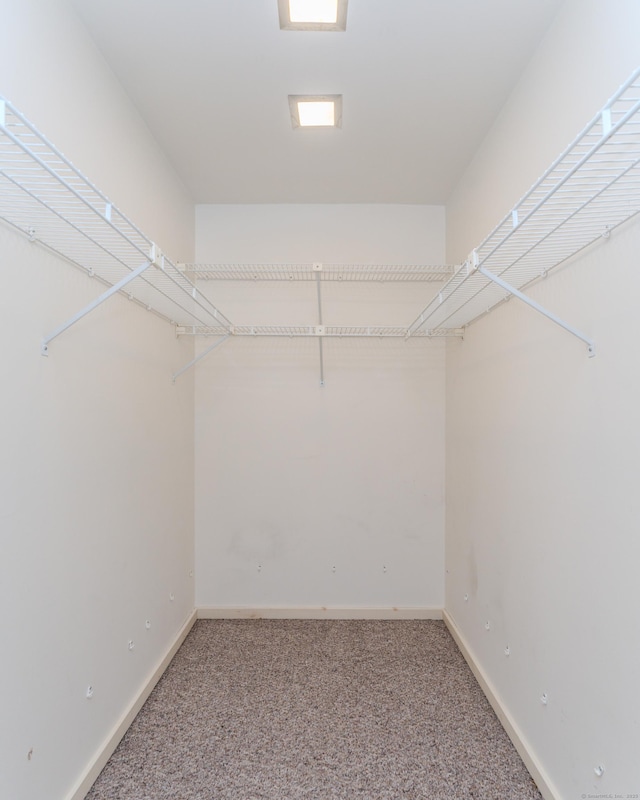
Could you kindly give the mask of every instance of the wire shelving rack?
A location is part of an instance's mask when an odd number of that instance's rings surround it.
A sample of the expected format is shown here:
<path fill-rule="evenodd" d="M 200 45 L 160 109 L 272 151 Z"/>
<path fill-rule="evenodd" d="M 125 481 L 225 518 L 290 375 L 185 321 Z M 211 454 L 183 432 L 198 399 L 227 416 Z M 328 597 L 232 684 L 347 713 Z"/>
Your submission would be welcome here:
<path fill-rule="evenodd" d="M 253 325 L 232 326 L 229 331 L 221 327 L 177 327 L 177 335 L 221 336 L 229 333 L 236 336 L 300 337 L 349 338 L 407 338 L 407 328 L 399 326 L 341 326 L 319 325 L 277 326 Z M 421 329 L 414 334 L 420 338 L 436 338 L 459 337 L 463 335 L 463 329 L 440 328 L 442 329 Z"/>
<path fill-rule="evenodd" d="M 192 278 L 200 280 L 291 281 L 376 282 L 443 282 L 451 278 L 455 270 L 454 266 L 436 265 L 389 265 L 316 263 L 314 264 L 187 264 L 179 265 Z"/>
<path fill-rule="evenodd" d="M 608 238 L 612 231 L 640 211 L 640 69 L 637 69 L 577 137 L 475 250 L 409 327 L 411 336 L 424 327 L 466 327 L 514 293 L 510 289 L 521 290 L 585 248 L 602 238 Z M 587 342 L 587 338 L 571 329 Z"/>
<path fill-rule="evenodd" d="M 118 287 L 132 299 L 169 321 L 182 325 L 220 325 L 229 328 L 230 322 L 167 256 L 99 190 L 18 111 L 6 100 L 0 97 L 0 218 L 110 287 Z"/>

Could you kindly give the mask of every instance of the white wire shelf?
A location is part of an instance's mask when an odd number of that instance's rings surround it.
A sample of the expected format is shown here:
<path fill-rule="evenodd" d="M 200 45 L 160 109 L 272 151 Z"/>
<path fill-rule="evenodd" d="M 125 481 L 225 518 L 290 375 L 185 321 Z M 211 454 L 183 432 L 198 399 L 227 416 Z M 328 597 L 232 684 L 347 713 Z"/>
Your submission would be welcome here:
<path fill-rule="evenodd" d="M 394 282 L 444 282 L 452 276 L 455 270 L 454 266 L 436 265 L 381 265 L 359 264 L 326 264 L 182 264 L 178 266 L 187 272 L 193 279 L 206 280 L 293 281 L 330 281 L 359 282 L 363 281 Z"/>
<path fill-rule="evenodd" d="M 413 335 L 423 327 L 465 327 L 506 299 L 507 291 L 482 274 L 480 268 L 498 276 L 516 289 L 522 289 L 600 238 L 607 238 L 612 230 L 640 211 L 640 70 L 639 68 L 573 142 L 461 266 L 409 328 Z"/>
<path fill-rule="evenodd" d="M 219 326 L 201 327 L 195 326 L 177 327 L 176 331 L 178 335 L 203 336 L 220 336 L 229 334 L 237 336 L 301 337 L 376 338 L 408 338 L 408 331 L 407 327 L 363 326 L 333 326 L 319 325 L 297 326 L 249 326 L 234 326 L 229 330 Z M 415 335 L 422 338 L 434 338 L 459 337 L 463 335 L 463 329 L 442 328 L 433 330 L 422 328 Z"/>
<path fill-rule="evenodd" d="M 229 322 L 175 265 L 29 122 L 7 101 L 0 97 L 0 218 L 87 272 L 109 286 L 118 284 L 147 262 L 154 265 L 130 281 L 123 293 L 169 321 L 179 324 L 209 324 L 229 326 Z"/>

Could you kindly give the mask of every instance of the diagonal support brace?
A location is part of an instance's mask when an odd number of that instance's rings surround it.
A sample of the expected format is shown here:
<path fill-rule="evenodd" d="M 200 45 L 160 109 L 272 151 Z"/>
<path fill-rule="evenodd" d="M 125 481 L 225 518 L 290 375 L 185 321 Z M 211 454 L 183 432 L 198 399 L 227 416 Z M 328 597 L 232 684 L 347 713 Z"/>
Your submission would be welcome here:
<path fill-rule="evenodd" d="M 175 383 L 176 379 L 199 361 L 225 342 L 231 334 L 227 334 L 208 347 L 172 376 L 172 383 Z"/>
<path fill-rule="evenodd" d="M 144 262 L 144 263 L 127 275 L 120 281 L 107 290 L 83 309 L 57 328 L 50 334 L 43 339 L 41 347 L 41 355 L 48 356 L 48 344 L 112 296 L 122 290 L 124 287 L 137 278 L 151 266 L 153 262 Z"/>
<path fill-rule="evenodd" d="M 590 358 L 595 356 L 595 344 L 592 340 L 574 327 L 570 325 L 553 313 L 549 311 L 498 276 L 497 276 L 480 265 L 475 268 L 485 277 L 525 303 L 585 343 L 588 348 L 588 354 Z"/>

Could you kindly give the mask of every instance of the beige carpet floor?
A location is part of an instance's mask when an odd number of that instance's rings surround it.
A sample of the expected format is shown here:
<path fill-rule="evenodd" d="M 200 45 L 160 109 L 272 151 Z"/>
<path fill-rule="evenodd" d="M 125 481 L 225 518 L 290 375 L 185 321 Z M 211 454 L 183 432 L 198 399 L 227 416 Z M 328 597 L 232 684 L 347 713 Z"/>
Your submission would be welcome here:
<path fill-rule="evenodd" d="M 442 621 L 330 621 L 244 620 L 240 621 L 198 621 L 92 789 L 87 800 L 339 800 L 540 800 L 540 795 Z"/>

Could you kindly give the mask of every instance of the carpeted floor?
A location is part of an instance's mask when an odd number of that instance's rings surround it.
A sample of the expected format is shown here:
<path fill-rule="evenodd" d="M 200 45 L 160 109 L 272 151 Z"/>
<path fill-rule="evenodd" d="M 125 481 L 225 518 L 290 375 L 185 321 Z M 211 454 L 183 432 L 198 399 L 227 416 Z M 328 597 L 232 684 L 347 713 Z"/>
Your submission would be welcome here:
<path fill-rule="evenodd" d="M 443 623 L 438 621 L 351 621 L 227 620 L 198 622 L 86 798 L 90 800 L 354 800 L 541 800 L 539 793 Z"/>

